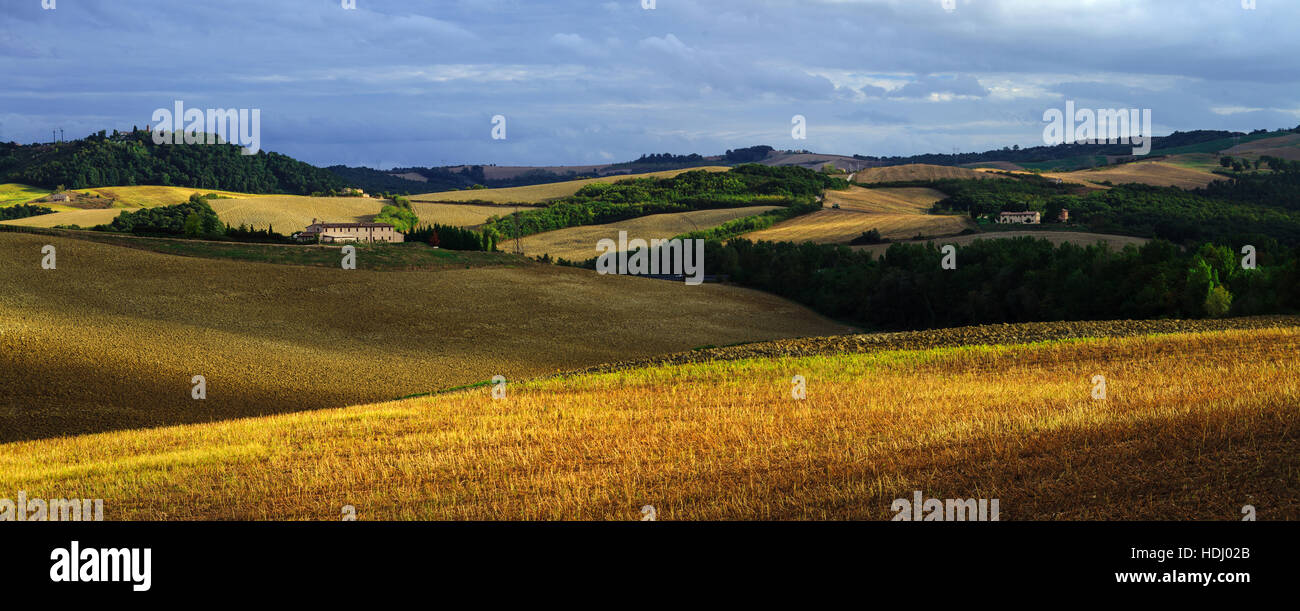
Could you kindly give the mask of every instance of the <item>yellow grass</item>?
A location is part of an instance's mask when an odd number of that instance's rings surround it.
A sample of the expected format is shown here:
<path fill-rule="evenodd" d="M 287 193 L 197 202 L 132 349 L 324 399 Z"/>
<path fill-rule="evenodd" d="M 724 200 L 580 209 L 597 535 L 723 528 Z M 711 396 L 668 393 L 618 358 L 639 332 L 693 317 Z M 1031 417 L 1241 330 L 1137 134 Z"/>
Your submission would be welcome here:
<path fill-rule="evenodd" d="M 387 201 L 377 199 L 354 197 L 311 197 L 286 195 L 252 197 L 245 199 L 224 199 L 210 200 L 209 204 L 222 220 L 235 227 L 244 224 L 261 230 L 270 226 L 280 233 L 287 234 L 304 229 L 314 219 L 331 222 L 358 222 L 371 220 Z"/>
<path fill-rule="evenodd" d="M 1222 180 L 1221 176 L 1216 175 L 1207 170 L 1188 166 L 1184 164 L 1161 161 L 1144 161 L 1117 165 L 1102 168 L 1063 173 L 1044 173 L 1043 176 L 1062 179 L 1069 182 L 1097 184 L 1106 181 L 1116 184 L 1136 183 L 1157 186 L 1170 186 L 1186 189 L 1191 189 L 1203 187 L 1216 180 Z"/>
<path fill-rule="evenodd" d="M 997 498 L 1002 520 L 1094 519 L 1239 520 L 1242 505 L 1255 505 L 1260 519 L 1300 519 L 1300 444 L 1294 432 L 1300 421 L 1300 330 L 1285 328 L 1000 346 L 702 363 L 510 384 L 503 400 L 490 399 L 486 388 L 421 399 L 289 415 L 9 444 L 0 447 L 0 488 L 46 498 L 104 498 L 106 519 L 340 519 L 344 505 L 354 506 L 359 519 L 463 519 L 634 520 L 651 504 L 661 520 L 890 519 L 892 501 L 918 490 L 933 498 Z M 790 399 L 792 375 L 807 378 L 807 400 Z M 1107 377 L 1107 399 L 1092 399 L 1094 375 Z"/>
<path fill-rule="evenodd" d="M 1149 239 L 1121 235 L 1065 231 L 1040 231 L 1026 230 L 1024 231 L 993 231 L 982 233 L 954 236 L 933 240 L 937 244 L 949 244 L 964 245 L 979 240 L 1031 237 L 1039 239 L 1045 239 L 1056 245 L 1067 243 L 1084 246 L 1092 245 L 1101 242 L 1105 243 L 1113 250 L 1119 250 L 1130 244 L 1139 246 L 1150 241 Z M 874 253 L 878 256 L 884 253 L 891 244 L 885 244 L 854 246 L 855 250 L 865 250 Z M 903 240 L 907 243 L 924 243 L 929 240 Z"/>
<path fill-rule="evenodd" d="M 974 227 L 973 221 L 964 216 L 927 214 L 931 205 L 946 196 L 941 192 L 924 188 L 871 189 L 855 186 L 843 191 L 827 190 L 823 210 L 784 221 L 766 229 L 748 233 L 741 237 L 755 241 L 759 240 L 845 244 L 872 229 L 878 229 L 883 237 L 895 240 L 912 238 L 919 234 L 926 237 L 958 234 L 964 229 Z M 832 208 L 838 203 L 839 209 Z"/>
<path fill-rule="evenodd" d="M 701 167 L 628 175 L 612 176 L 519 187 L 437 192 L 411 196 L 412 201 L 468 201 L 479 200 L 497 203 L 538 203 L 572 195 L 584 186 L 598 182 L 610 184 L 627 179 L 653 177 L 662 178 L 673 177 L 688 171 L 701 170 L 713 172 L 725 172 L 731 168 L 723 166 L 707 166 Z"/>
<path fill-rule="evenodd" d="M 91 209 L 87 210 L 72 209 L 65 207 L 45 206 L 54 209 L 62 209 L 56 213 L 3 221 L 0 221 L 1 224 L 35 227 L 53 227 L 57 225 L 76 225 L 86 228 L 101 224 L 109 223 L 125 210 L 121 208 Z"/>
<path fill-rule="evenodd" d="M 0 441 L 220 419 L 365 403 L 490 379 L 493 375 L 533 376 L 625 358 L 688 350 L 696 346 L 843 332 L 845 328 L 781 298 L 746 289 L 716 285 L 695 286 L 524 262 L 512 267 L 390 272 L 288 266 L 172 256 L 78 240 L 0 232 L 0 259 L 7 262 L 0 277 Z M 209 392 L 206 402 L 189 398 L 193 375 L 206 375 Z M 57 248 L 57 270 L 41 270 L 42 248 L 47 243 Z"/>
<path fill-rule="evenodd" d="M 756 215 L 779 208 L 772 206 L 754 206 L 748 207 L 650 215 L 624 221 L 600 225 L 574 227 L 527 236 L 520 241 L 525 255 L 532 256 L 549 254 L 554 258 L 563 258 L 572 261 L 584 261 L 599 255 L 596 245 L 599 240 L 607 238 L 617 241 L 620 230 L 627 231 L 629 239 L 656 239 L 667 238 L 698 230 L 705 230 L 734 219 Z M 509 251 L 513 244 L 503 242 L 500 247 Z"/>
<path fill-rule="evenodd" d="M 214 193 L 227 197 L 252 198 L 262 196 L 210 189 L 199 189 L 183 187 L 145 185 L 143 186 L 129 186 L 107 187 L 78 190 L 83 193 L 97 194 L 103 197 L 116 200 L 114 205 L 124 207 L 154 207 L 178 204 L 188 200 L 191 195 Z"/>
<path fill-rule="evenodd" d="M 36 199 L 42 198 L 50 194 L 52 191 L 15 183 L 0 184 L 0 207 L 7 207 L 12 205 L 23 204 Z M 48 205 L 44 207 L 52 207 Z"/>

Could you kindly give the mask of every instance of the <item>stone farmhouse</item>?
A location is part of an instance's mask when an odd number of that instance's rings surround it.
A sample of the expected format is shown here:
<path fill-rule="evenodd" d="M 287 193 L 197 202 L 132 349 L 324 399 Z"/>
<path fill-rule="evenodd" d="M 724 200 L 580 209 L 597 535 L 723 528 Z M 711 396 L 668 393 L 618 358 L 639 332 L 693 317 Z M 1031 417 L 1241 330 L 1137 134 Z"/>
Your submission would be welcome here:
<path fill-rule="evenodd" d="M 1001 212 L 997 222 L 1001 224 L 1041 224 L 1041 213 L 1036 211 L 1029 211 L 1027 212 Z"/>
<path fill-rule="evenodd" d="M 396 231 L 393 225 L 385 223 L 333 223 L 319 222 L 314 218 L 312 224 L 302 231 L 294 234 L 294 238 L 301 242 L 339 243 L 352 242 L 385 242 L 396 243 L 404 241 L 404 235 L 400 232 Z"/>

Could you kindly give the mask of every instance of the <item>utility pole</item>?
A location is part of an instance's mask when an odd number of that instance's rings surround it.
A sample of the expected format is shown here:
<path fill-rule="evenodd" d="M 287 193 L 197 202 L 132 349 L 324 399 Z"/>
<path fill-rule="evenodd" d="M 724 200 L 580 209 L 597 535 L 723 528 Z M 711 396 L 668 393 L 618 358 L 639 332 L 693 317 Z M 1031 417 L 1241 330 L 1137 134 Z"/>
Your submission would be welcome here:
<path fill-rule="evenodd" d="M 520 237 L 519 212 L 518 206 L 516 206 L 514 216 L 515 254 L 519 255 L 523 254 Z"/>

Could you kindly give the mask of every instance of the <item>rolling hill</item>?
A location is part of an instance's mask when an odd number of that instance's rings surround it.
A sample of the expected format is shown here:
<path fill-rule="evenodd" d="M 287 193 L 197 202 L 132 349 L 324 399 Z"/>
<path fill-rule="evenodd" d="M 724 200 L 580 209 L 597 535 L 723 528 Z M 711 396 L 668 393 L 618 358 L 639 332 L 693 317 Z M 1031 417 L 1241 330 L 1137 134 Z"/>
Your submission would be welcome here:
<path fill-rule="evenodd" d="M 678 213 L 656 214 L 613 223 L 573 227 L 525 236 L 520 242 L 525 255 L 532 256 L 549 255 L 553 258 L 563 258 L 570 261 L 580 262 L 597 256 L 596 243 L 604 238 L 617 240 L 620 229 L 628 232 L 629 238 L 649 239 L 665 239 L 691 232 L 712 228 L 731 220 L 760 214 L 766 211 L 780 209 L 775 206 L 751 206 L 739 208 L 712 209 Z M 513 246 L 504 240 L 499 247 L 508 250 Z"/>
<path fill-rule="evenodd" d="M 499 204 L 518 203 L 540 203 L 572 195 L 584 186 L 597 182 L 609 184 L 627 179 L 652 177 L 659 178 L 674 177 L 687 171 L 702 170 L 716 172 L 725 172 L 731 168 L 723 166 L 706 166 L 638 174 L 627 174 L 518 187 L 491 189 L 475 189 L 429 193 L 411 196 L 412 202 L 475 202 L 480 201 Z"/>
<path fill-rule="evenodd" d="M 1090 324 L 1089 338 L 1022 343 L 1017 335 L 1036 327 L 1020 325 L 1010 334 L 983 327 L 952 331 L 968 345 L 952 348 L 909 347 L 908 334 L 892 334 L 881 349 L 645 366 L 508 383 L 505 399 L 491 399 L 488 388 L 355 407 L 0 444 L 0 486 L 39 498 L 103 498 L 109 520 L 338 520 L 342 506 L 353 506 L 360 520 L 637 520 L 642 505 L 654 505 L 661 520 L 889 520 L 892 502 L 920 490 L 935 498 L 999 498 L 1001 520 L 1240 520 L 1240 506 L 1251 503 L 1271 519 L 1300 519 L 1300 494 L 1293 477 L 1300 464 L 1300 443 L 1292 432 L 1300 421 L 1300 332 L 1294 319 L 1233 329 L 1108 337 L 1110 327 L 1122 331 L 1131 323 Z M 791 399 L 793 375 L 807 379 L 806 400 Z M 1107 377 L 1105 400 L 1093 398 L 1094 374 Z M 828 346 L 871 336 L 822 339 Z"/>
<path fill-rule="evenodd" d="M 697 346 L 842 332 L 847 329 L 801 307 L 758 291 L 719 285 L 694 286 L 640 278 L 602 276 L 586 271 L 484 254 L 482 263 L 424 271 L 377 271 L 257 263 L 166 255 L 101 243 L 40 235 L 0 232 L 0 258 L 13 262 L 0 277 L 0 440 L 7 441 L 236 418 L 372 402 L 505 376 L 534 376 L 635 356 L 687 350 Z M 191 400 L 191 378 L 206 376 L 209 397 L 202 401 Z M 42 246 L 57 247 L 57 270 L 41 270 Z M 363 262 L 372 250 L 428 249 L 423 244 L 362 248 L 357 255 Z M 242 249 L 287 247 L 232 245 Z"/>
<path fill-rule="evenodd" d="M 929 237 L 957 234 L 963 230 L 976 227 L 967 216 L 929 214 L 930 206 L 945 197 L 940 191 L 924 188 L 911 188 L 871 189 L 855 186 L 845 191 L 826 191 L 823 210 L 781 222 L 769 228 L 745 234 L 743 238 L 755 240 L 803 242 L 810 241 L 822 244 L 846 244 L 870 230 L 877 229 L 884 238 L 895 240 L 912 238 L 918 234 Z"/>

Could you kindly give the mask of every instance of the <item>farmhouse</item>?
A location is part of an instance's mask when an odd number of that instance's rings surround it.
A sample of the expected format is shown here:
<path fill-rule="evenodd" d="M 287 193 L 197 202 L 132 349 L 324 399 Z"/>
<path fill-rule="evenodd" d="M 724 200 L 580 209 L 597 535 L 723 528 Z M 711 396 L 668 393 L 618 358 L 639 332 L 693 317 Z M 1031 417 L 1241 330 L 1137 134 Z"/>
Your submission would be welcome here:
<path fill-rule="evenodd" d="M 69 195 L 65 192 L 60 193 L 56 193 L 50 196 L 50 202 L 66 202 L 70 200 Z"/>
<path fill-rule="evenodd" d="M 1030 211 L 1026 212 L 1001 212 L 997 222 L 1003 224 L 1037 224 L 1041 223 L 1041 214 L 1036 211 Z"/>
<path fill-rule="evenodd" d="M 303 242 L 318 241 L 322 243 L 363 242 L 404 242 L 404 235 L 396 230 L 393 225 L 385 223 L 331 223 L 319 222 L 314 218 L 312 224 L 302 231 L 293 235 L 296 239 Z"/>

